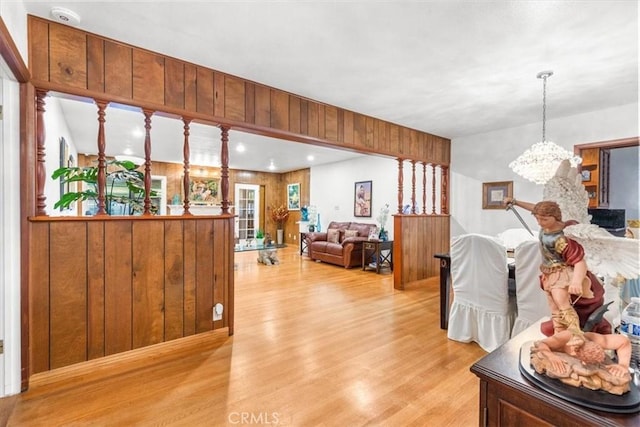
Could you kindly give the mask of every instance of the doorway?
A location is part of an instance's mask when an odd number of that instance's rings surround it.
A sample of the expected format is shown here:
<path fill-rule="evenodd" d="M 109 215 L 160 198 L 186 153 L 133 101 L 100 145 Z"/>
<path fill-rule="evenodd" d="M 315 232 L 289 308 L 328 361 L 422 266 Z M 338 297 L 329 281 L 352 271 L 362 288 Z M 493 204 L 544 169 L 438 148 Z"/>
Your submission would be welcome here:
<path fill-rule="evenodd" d="M 260 228 L 261 196 L 260 186 L 253 184 L 235 184 L 235 209 L 236 213 L 235 226 L 235 238 L 242 240 L 248 240 L 256 238 L 256 231 Z"/>

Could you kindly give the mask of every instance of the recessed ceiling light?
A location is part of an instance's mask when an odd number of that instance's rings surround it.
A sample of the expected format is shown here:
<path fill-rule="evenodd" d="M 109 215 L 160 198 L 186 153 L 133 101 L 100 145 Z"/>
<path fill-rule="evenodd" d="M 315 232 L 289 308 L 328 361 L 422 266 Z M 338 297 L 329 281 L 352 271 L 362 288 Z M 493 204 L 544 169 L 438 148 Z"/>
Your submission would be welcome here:
<path fill-rule="evenodd" d="M 276 167 L 273 162 L 274 161 L 271 161 L 268 167 L 269 170 L 275 170 L 276 168 Z"/>
<path fill-rule="evenodd" d="M 312 161 L 314 160 L 314 156 L 312 155 L 308 155 L 307 158 L 307 160 L 311 162 Z"/>
<path fill-rule="evenodd" d="M 245 146 L 242 144 L 238 144 L 236 147 L 236 151 L 239 152 L 244 152 L 245 150 Z"/>
<path fill-rule="evenodd" d="M 60 7 L 53 7 L 50 12 L 51 16 L 57 21 L 64 24 L 68 25 L 77 26 L 80 22 L 80 16 L 76 13 L 68 9 Z"/>

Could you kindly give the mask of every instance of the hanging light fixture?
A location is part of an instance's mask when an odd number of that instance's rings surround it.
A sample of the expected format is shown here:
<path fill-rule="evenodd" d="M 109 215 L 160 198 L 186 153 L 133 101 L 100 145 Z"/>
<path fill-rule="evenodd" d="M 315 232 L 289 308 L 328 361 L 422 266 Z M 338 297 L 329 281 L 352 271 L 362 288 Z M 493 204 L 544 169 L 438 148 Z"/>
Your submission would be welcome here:
<path fill-rule="evenodd" d="M 546 139 L 546 88 L 547 78 L 553 75 L 553 71 L 543 71 L 537 74 L 537 78 L 543 79 L 543 104 L 542 127 L 542 141 L 534 144 L 515 160 L 509 164 L 510 168 L 519 175 L 538 184 L 544 184 L 553 176 L 562 160 L 569 159 L 572 166 L 576 166 L 581 163 L 582 159 L 569 151 Z"/>

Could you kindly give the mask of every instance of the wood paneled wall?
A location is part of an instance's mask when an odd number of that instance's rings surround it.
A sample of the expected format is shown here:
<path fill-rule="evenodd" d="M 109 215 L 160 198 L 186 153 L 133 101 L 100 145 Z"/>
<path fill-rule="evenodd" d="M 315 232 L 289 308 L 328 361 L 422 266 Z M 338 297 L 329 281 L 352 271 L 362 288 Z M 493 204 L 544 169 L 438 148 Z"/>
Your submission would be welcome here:
<path fill-rule="evenodd" d="M 39 88 L 138 106 L 154 111 L 160 111 L 287 139 L 321 144 L 336 147 L 446 165 L 450 164 L 450 140 L 333 106 L 300 97 L 290 93 L 217 71 L 165 56 L 40 18 L 28 16 L 29 60 L 33 84 Z"/>
<path fill-rule="evenodd" d="M 432 256 L 437 253 L 449 253 L 450 231 L 449 215 L 394 215 L 394 247 L 393 251 L 394 261 L 394 288 L 403 289 L 405 284 L 431 277 L 439 274 L 439 261 Z"/>
<path fill-rule="evenodd" d="M 226 327 L 233 330 L 233 216 L 191 219 L 165 217 L 132 220 L 127 217 L 113 218 L 108 217 L 39 219 L 31 222 L 29 282 L 30 308 L 30 370 L 31 374 L 215 329 Z M 222 320 L 213 322 L 212 307 L 219 302 L 225 306 Z"/>

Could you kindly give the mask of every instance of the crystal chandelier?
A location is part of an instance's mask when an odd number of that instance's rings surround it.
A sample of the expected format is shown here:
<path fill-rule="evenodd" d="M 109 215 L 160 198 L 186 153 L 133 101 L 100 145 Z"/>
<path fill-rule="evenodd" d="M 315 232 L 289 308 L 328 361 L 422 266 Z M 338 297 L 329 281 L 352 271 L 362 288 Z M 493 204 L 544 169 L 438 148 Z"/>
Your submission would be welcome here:
<path fill-rule="evenodd" d="M 538 184 L 545 184 L 555 173 L 559 165 L 562 160 L 569 159 L 570 163 L 574 167 L 581 163 L 582 159 L 569 151 L 546 139 L 546 88 L 547 78 L 553 75 L 553 71 L 544 71 L 537 74 L 537 78 L 543 78 L 543 105 L 542 128 L 542 141 L 534 144 L 515 160 L 509 164 L 510 168 L 519 175 Z"/>

